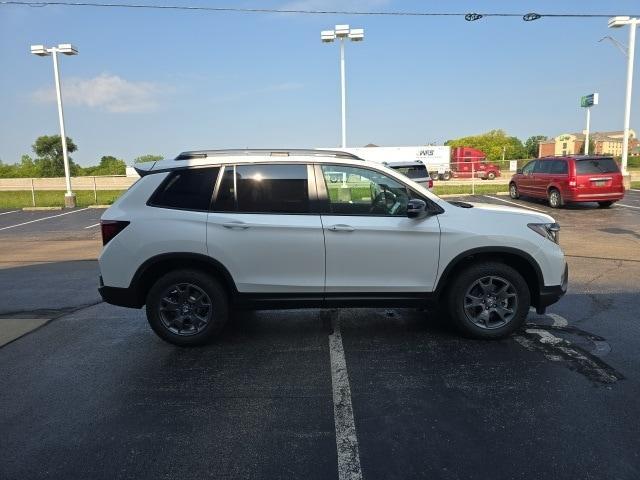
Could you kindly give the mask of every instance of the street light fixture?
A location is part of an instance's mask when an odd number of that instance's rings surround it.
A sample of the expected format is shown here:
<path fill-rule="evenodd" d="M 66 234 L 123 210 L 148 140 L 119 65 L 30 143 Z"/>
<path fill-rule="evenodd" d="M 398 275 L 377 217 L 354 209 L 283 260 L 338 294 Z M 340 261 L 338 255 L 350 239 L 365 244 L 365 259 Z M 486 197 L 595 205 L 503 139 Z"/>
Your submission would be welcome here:
<path fill-rule="evenodd" d="M 334 30 L 326 30 L 321 32 L 321 41 L 324 43 L 330 43 L 334 42 L 336 38 L 340 39 L 340 54 L 341 88 L 342 141 L 342 148 L 346 148 L 346 91 L 345 68 L 344 46 L 345 38 L 355 42 L 364 41 L 364 29 L 360 28 L 356 29 L 350 29 L 349 25 L 336 25 Z"/>
<path fill-rule="evenodd" d="M 608 28 L 619 28 L 629 24 L 629 41 L 627 55 L 627 77 L 624 118 L 624 133 L 623 138 L 621 168 L 626 189 L 630 187 L 630 179 L 627 167 L 628 157 L 630 118 L 632 93 L 633 71 L 635 43 L 636 26 L 640 23 L 640 19 L 627 16 L 617 16 L 609 19 L 608 24 Z"/>
<path fill-rule="evenodd" d="M 54 76 L 56 91 L 61 140 L 62 144 L 64 166 L 66 187 L 65 200 L 65 207 L 76 207 L 76 198 L 71 189 L 70 172 L 66 138 L 63 111 L 57 54 L 60 53 L 70 56 L 79 54 L 77 50 L 72 44 L 60 44 L 56 47 L 52 47 L 48 48 L 43 45 L 33 45 L 29 48 L 32 54 L 42 57 L 52 55 L 54 70 Z"/>

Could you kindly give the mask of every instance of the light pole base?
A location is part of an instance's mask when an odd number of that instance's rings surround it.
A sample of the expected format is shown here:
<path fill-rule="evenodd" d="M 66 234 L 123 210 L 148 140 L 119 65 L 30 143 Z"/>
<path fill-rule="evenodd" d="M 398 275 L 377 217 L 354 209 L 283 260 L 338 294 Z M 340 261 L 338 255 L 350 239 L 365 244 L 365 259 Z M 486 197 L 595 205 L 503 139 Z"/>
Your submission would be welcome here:
<path fill-rule="evenodd" d="M 65 194 L 64 200 L 65 208 L 75 208 L 76 206 L 76 194 L 72 193 L 70 194 Z"/>
<path fill-rule="evenodd" d="M 631 174 L 628 172 L 627 172 L 622 175 L 623 180 L 623 184 L 625 191 L 630 189 L 631 187 Z"/>

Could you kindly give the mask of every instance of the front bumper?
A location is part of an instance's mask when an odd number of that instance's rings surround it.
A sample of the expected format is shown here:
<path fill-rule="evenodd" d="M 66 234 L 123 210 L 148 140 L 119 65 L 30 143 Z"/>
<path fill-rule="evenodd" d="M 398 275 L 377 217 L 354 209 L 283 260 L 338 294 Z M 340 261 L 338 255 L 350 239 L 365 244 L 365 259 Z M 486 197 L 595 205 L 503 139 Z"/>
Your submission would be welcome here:
<path fill-rule="evenodd" d="M 538 314 L 544 314 L 546 310 L 546 307 L 555 303 L 566 293 L 568 284 L 568 265 L 565 265 L 565 269 L 562 278 L 561 285 L 547 286 L 541 286 L 536 306 L 536 310 Z"/>

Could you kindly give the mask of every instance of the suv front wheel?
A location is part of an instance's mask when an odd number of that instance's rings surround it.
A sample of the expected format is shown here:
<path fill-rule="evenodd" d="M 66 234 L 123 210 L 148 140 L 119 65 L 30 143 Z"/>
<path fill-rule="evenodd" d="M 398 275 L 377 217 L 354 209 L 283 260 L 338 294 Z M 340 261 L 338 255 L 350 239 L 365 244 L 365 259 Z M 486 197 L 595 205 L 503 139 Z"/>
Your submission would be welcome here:
<path fill-rule="evenodd" d="M 489 262 L 472 265 L 460 273 L 454 281 L 449 290 L 449 310 L 456 327 L 464 334 L 471 337 L 483 339 L 494 339 L 501 338 L 515 331 L 523 325 L 530 307 L 530 294 L 527 283 L 517 271 L 508 265 L 497 262 Z"/>
<path fill-rule="evenodd" d="M 146 301 L 146 311 L 148 322 L 155 333 L 167 342 L 180 346 L 193 346 L 206 344 L 210 341 L 221 331 L 228 319 L 228 301 L 226 292 L 217 280 L 198 270 L 178 270 L 166 274 L 156 281 L 149 291 Z"/>

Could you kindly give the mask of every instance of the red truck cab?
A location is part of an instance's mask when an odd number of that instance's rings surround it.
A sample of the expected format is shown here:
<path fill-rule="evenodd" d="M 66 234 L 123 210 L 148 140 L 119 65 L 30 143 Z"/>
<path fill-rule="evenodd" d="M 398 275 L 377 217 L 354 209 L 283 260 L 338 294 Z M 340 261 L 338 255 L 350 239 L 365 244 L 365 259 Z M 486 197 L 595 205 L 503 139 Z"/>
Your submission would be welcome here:
<path fill-rule="evenodd" d="M 500 169 L 497 165 L 487 162 L 485 153 L 479 150 L 469 147 L 453 147 L 451 154 L 451 161 L 450 166 L 453 177 L 462 178 L 469 178 L 473 177 L 492 180 L 501 175 Z"/>

